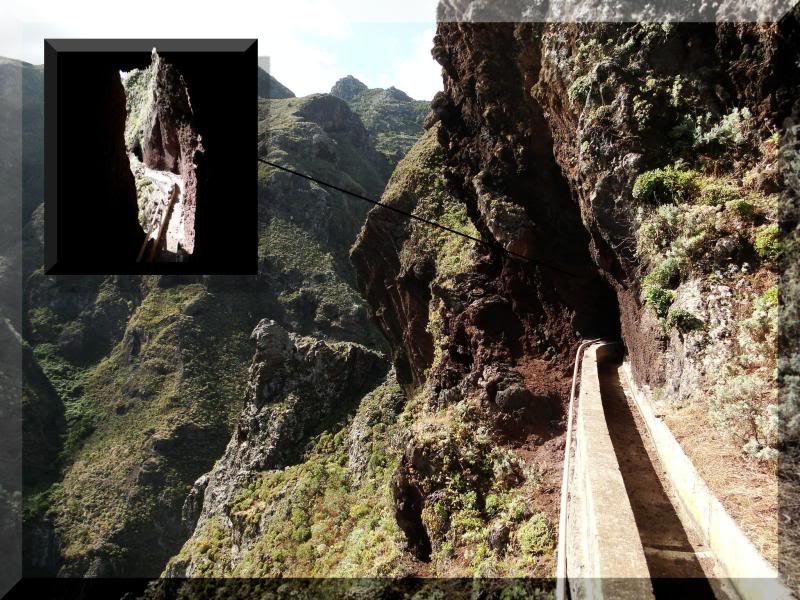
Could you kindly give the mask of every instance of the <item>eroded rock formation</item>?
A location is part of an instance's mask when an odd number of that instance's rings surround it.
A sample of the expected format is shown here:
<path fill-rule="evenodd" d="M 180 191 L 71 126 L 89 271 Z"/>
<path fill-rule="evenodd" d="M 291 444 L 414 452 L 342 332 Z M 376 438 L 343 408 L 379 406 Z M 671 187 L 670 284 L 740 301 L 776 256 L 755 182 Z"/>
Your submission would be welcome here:
<path fill-rule="evenodd" d="M 232 499 L 265 471 L 283 469 L 301 460 L 308 443 L 332 425 L 340 422 L 355 409 L 364 394 L 376 386 L 386 373 L 386 364 L 381 355 L 363 346 L 349 342 L 334 343 L 289 333 L 272 320 L 262 320 L 251 334 L 257 348 L 250 368 L 245 403 L 237 427 L 224 455 L 209 474 L 203 475 L 195 484 L 183 509 L 188 529 L 201 531 L 206 521 L 214 516 L 223 519 L 235 538 L 241 540 L 240 553 L 256 540 L 242 530 L 243 524 L 233 516 Z M 191 576 L 196 574 L 197 566 L 190 560 L 178 558 L 167 567 L 168 576 Z M 236 567 L 234 559 L 231 564 L 219 566 L 226 572 Z"/>

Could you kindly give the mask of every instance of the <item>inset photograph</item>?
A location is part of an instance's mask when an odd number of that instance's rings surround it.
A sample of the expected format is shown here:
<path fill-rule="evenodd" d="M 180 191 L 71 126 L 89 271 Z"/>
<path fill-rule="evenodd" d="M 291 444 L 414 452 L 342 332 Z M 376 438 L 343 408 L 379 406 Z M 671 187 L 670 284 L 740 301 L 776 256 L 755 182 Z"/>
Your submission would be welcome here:
<path fill-rule="evenodd" d="M 256 166 L 257 79 L 251 75 L 257 62 L 256 40 L 46 40 L 45 45 L 46 178 L 45 197 L 45 266 L 48 273 L 118 274 L 123 273 L 245 274 L 257 272 L 257 209 Z"/>

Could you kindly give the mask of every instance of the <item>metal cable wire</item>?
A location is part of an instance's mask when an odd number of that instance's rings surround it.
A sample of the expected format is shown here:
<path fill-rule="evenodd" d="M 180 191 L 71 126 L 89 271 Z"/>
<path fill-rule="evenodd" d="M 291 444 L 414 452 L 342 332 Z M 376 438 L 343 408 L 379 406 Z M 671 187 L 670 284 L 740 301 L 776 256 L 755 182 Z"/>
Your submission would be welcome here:
<path fill-rule="evenodd" d="M 404 216 L 441 229 L 448 232 L 465 238 L 502 252 L 514 258 L 529 263 L 535 263 L 566 275 L 577 278 L 581 276 L 540 260 L 534 260 L 505 248 L 501 244 L 484 240 L 459 231 L 436 222 L 362 195 L 351 191 L 265 159 L 258 157 L 259 162 L 288 173 L 369 203 L 387 209 Z"/>

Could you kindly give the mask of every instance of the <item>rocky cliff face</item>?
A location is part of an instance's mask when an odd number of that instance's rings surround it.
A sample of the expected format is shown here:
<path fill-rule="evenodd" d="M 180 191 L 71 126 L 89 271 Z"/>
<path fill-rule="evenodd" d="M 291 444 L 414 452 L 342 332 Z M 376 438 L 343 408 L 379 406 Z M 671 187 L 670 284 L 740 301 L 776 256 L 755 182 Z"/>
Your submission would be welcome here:
<path fill-rule="evenodd" d="M 533 197 L 562 214 L 577 202 L 581 223 L 590 236 L 589 252 L 606 281 L 614 288 L 621 310 L 621 328 L 638 378 L 663 388 L 674 402 L 684 402 L 698 389 L 716 385 L 715 372 L 738 353 L 737 345 L 721 339 L 762 335 L 770 320 L 748 332 L 737 332 L 735 314 L 758 320 L 776 305 L 769 298 L 777 277 L 777 191 L 780 187 L 776 133 L 792 112 L 798 83 L 796 69 L 789 68 L 792 42 L 797 34 L 794 14 L 779 24 L 768 26 L 581 26 L 441 26 L 434 51 L 448 74 L 446 92 L 433 103 L 444 124 L 442 144 L 451 149 L 448 162 L 454 187 L 478 213 L 495 239 L 555 262 L 568 255 L 568 248 L 537 248 L 535 234 L 526 243 L 524 236 L 491 226 L 493 203 L 481 203 L 488 187 L 533 214 Z M 760 369 L 768 386 L 775 349 L 774 330 L 762 352 L 753 352 L 732 376 Z M 520 179 L 537 154 L 550 157 L 550 171 L 562 186 Z M 751 446 L 764 448 L 778 442 L 765 431 L 750 431 Z M 570 227 L 537 205 L 534 211 L 556 225 L 555 238 Z M 490 46 L 513 48 L 514 63 L 507 62 L 508 53 L 491 52 Z M 738 288 L 741 302 L 724 300 Z M 765 416 L 772 399 L 757 409 Z M 485 48 L 479 60 L 471 47 Z M 515 117 L 520 110 L 529 110 L 525 119 Z"/>
<path fill-rule="evenodd" d="M 622 335 L 638 379 L 653 388 L 665 416 L 711 485 L 770 559 L 778 563 L 776 530 L 753 521 L 731 493 L 731 483 L 707 468 L 705 458 L 728 446 L 747 457 L 751 468 L 768 472 L 780 454 L 791 451 L 786 430 L 781 436 L 777 418 L 792 424 L 792 401 L 779 398 L 775 373 L 777 353 L 778 271 L 788 247 L 779 237 L 779 192 L 786 172 L 778 151 L 786 119 L 797 113 L 798 71 L 790 58 L 797 34 L 797 15 L 792 13 L 778 25 L 671 25 L 439 24 L 433 52 L 445 73 L 445 91 L 432 102 L 446 194 L 478 234 L 527 260 L 477 246 L 455 261 L 464 271 L 448 285 L 441 285 L 440 265 L 414 237 L 418 226 L 387 212 L 372 211 L 351 255 L 361 284 L 392 347 L 398 378 L 432 416 L 449 409 L 445 421 L 484 427 L 524 463 L 546 469 L 561 452 L 543 453 L 548 437 L 556 440 L 565 394 L 565 376 L 578 338 Z M 468 542 L 455 550 L 446 543 L 464 493 L 475 493 L 489 566 L 509 573 L 509 557 L 524 555 L 517 543 L 520 524 L 486 509 L 497 478 L 474 475 L 460 491 L 442 483 L 437 473 L 449 462 L 449 448 L 420 433 L 412 436 L 393 480 L 395 513 L 413 554 L 448 570 L 475 551 Z M 420 183 L 421 164 L 414 163 L 412 176 L 400 163 L 383 200 L 401 209 L 446 220 L 448 215 L 421 210 L 421 198 L 431 197 L 431 182 Z"/>
<path fill-rule="evenodd" d="M 503 261 L 483 246 L 382 209 L 373 209 L 351 253 L 361 284 L 392 347 L 398 379 L 415 400 L 406 445 L 390 481 L 395 517 L 406 538 L 406 547 L 432 574 L 510 576 L 526 573 L 545 576 L 552 565 L 559 445 L 563 443 L 559 423 L 568 382 L 569 348 L 575 343 L 569 329 L 571 307 L 557 295 L 534 292 L 526 264 L 496 264 Z M 382 201 L 476 237 L 479 233 L 466 205 L 445 189 L 444 152 L 438 142 L 443 124 L 435 124 L 399 165 L 388 186 Z M 591 270 L 584 278 L 591 285 Z"/>
<path fill-rule="evenodd" d="M 289 466 L 303 462 L 304 450 L 318 436 L 339 423 L 355 410 L 363 395 L 377 385 L 386 373 L 385 362 L 379 354 L 362 346 L 348 342 L 332 343 L 291 334 L 273 321 L 263 320 L 252 333 L 257 349 L 250 368 L 244 407 L 227 450 L 213 470 L 195 483 L 184 509 L 186 525 L 195 532 L 180 555 L 167 566 L 167 576 L 189 577 L 205 573 L 211 564 L 205 554 L 197 548 L 212 526 L 217 533 L 235 540 L 229 559 L 213 562 L 213 573 L 228 574 L 234 572 L 259 539 L 238 512 L 240 496 L 265 472 L 282 470 Z M 276 515 L 267 513 L 259 518 L 265 522 Z"/>

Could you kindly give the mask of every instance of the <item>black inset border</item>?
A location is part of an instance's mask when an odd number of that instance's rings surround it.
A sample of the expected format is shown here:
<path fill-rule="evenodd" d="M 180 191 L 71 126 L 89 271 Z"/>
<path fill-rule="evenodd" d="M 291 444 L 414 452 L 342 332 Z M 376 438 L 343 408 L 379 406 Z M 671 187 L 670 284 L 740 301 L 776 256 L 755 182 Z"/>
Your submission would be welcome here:
<path fill-rule="evenodd" d="M 44 90 L 45 94 L 44 234 L 44 266 L 47 274 L 220 274 L 245 275 L 257 273 L 257 162 L 253 160 L 257 153 L 257 41 L 253 39 L 46 39 L 45 44 Z M 163 55 L 180 61 L 180 70 L 189 69 L 196 85 L 201 85 L 205 94 L 207 123 L 212 125 L 218 167 L 209 179 L 209 205 L 202 223 L 197 224 L 199 237 L 204 227 L 205 252 L 201 249 L 194 262 L 140 264 L 115 259 L 103 247 L 69 256 L 63 249 L 78 232 L 65 230 L 64 225 L 77 222 L 64 212 L 73 203 L 58 202 L 59 194 L 68 189 L 80 196 L 80 169 L 92 173 L 92 150 L 79 129 L 88 125 L 72 115 L 80 116 L 86 93 L 81 87 L 94 68 L 99 69 L 114 64 L 134 66 L 148 61 L 153 46 Z M 103 227 L 103 214 L 84 215 L 88 231 Z M 69 151 L 59 158 L 59 135 L 69 141 Z"/>

